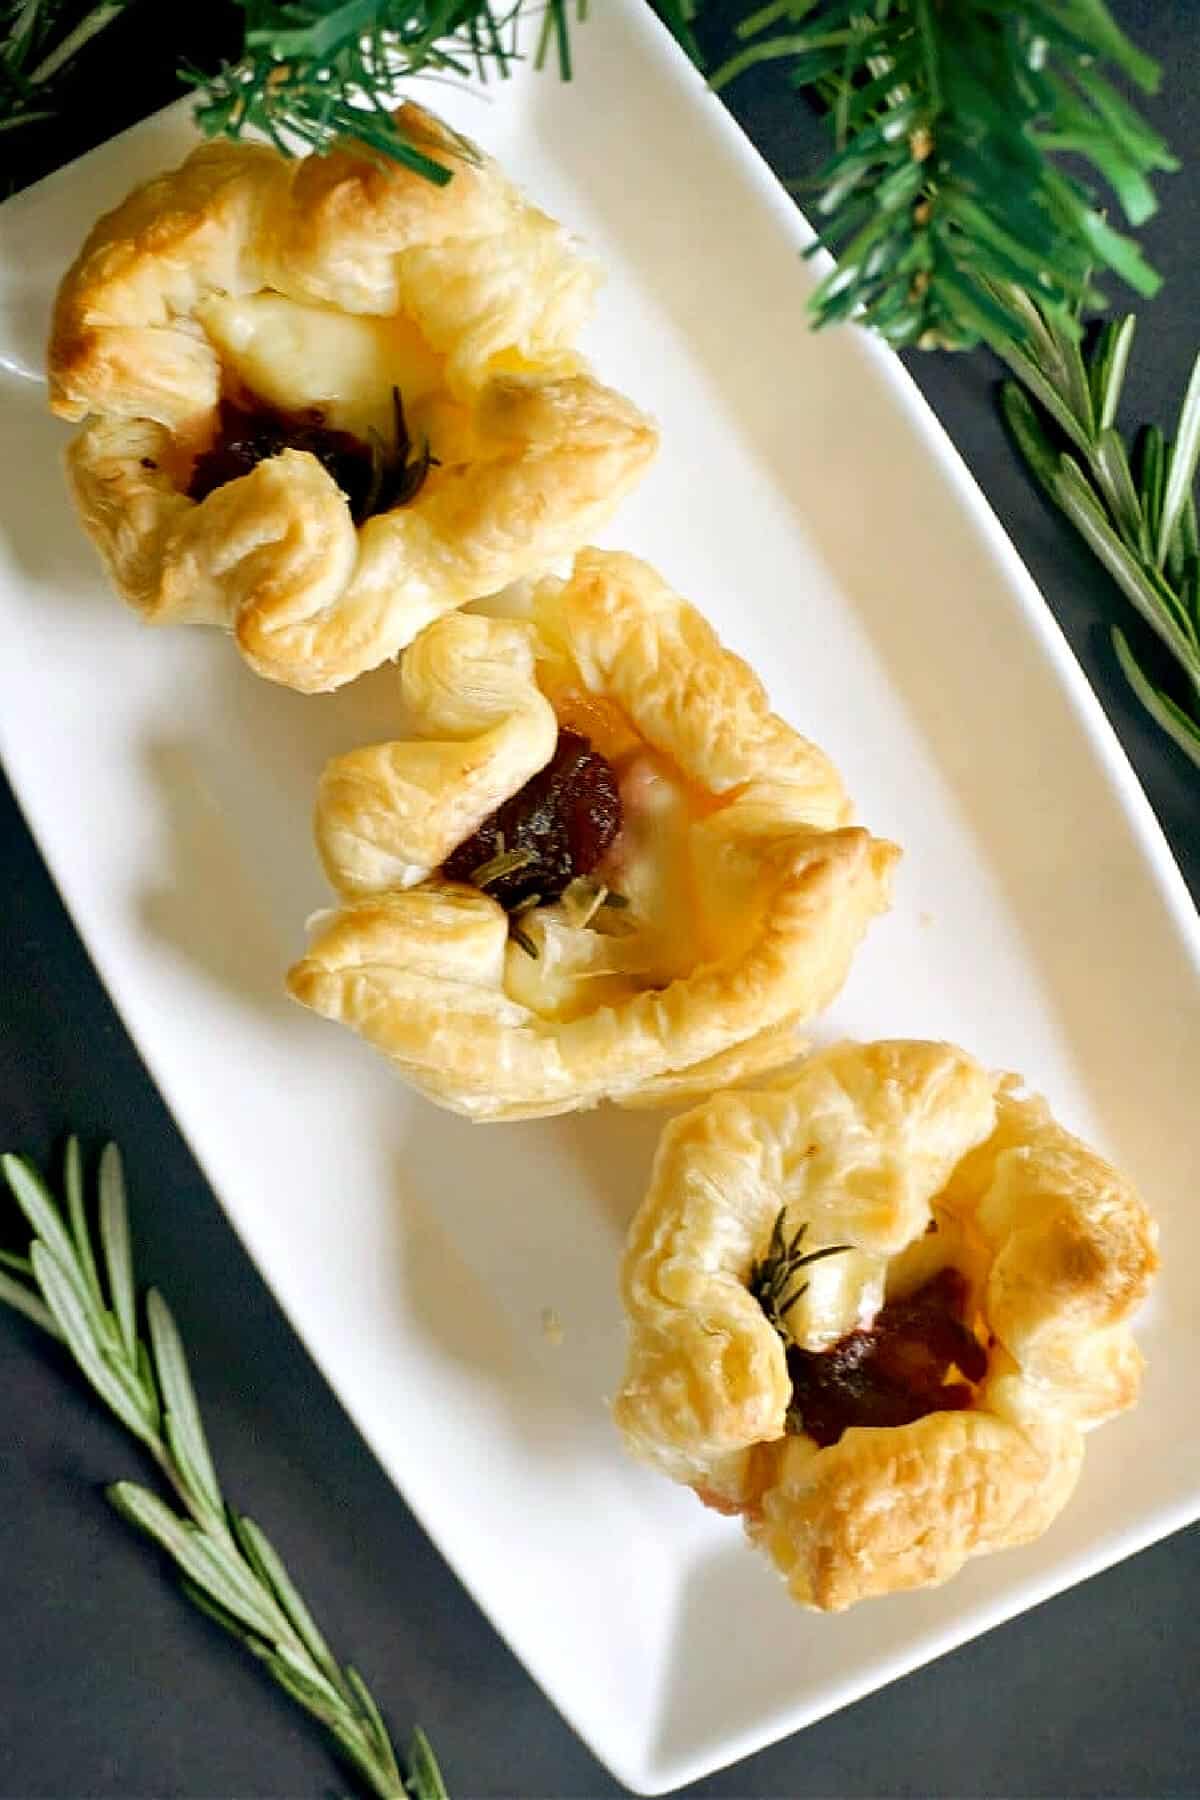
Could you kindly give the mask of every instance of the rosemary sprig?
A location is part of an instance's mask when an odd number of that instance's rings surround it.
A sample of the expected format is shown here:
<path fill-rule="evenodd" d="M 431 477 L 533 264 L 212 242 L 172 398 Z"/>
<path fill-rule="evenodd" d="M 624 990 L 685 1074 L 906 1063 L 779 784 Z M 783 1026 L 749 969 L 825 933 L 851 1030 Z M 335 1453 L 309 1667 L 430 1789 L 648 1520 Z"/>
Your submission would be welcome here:
<path fill-rule="evenodd" d="M 166 1303 L 154 1289 L 145 1296 L 146 1337 L 139 1334 L 138 1309 L 122 1164 L 116 1145 L 108 1144 L 100 1157 L 98 1206 L 99 1258 L 88 1219 L 80 1145 L 73 1137 L 67 1145 L 64 1174 L 66 1214 L 30 1163 L 12 1154 L 0 1157 L 0 1169 L 35 1235 L 27 1258 L 0 1252 L 0 1299 L 64 1343 L 93 1389 L 153 1459 L 183 1508 L 183 1516 L 136 1482 L 119 1481 L 107 1490 L 111 1503 L 174 1560 L 187 1596 L 257 1657 L 283 1689 L 327 1729 L 343 1759 L 379 1800 L 449 1800 L 431 1748 L 418 1728 L 408 1749 L 405 1777 L 376 1703 L 356 1669 L 339 1667 L 277 1553 L 258 1525 L 226 1503 L 218 1483 L 177 1327 Z"/>
<path fill-rule="evenodd" d="M 1134 314 L 1103 325 L 1086 357 L 1074 322 L 1010 290 L 1006 303 L 1023 310 L 1027 327 L 1023 345 L 996 344 L 1017 379 L 1003 384 L 1000 401 L 1013 439 L 1046 492 L 1064 512 L 1181 671 L 1180 700 L 1165 692 L 1141 666 L 1124 632 L 1115 626 L 1111 635 L 1119 665 L 1143 706 L 1193 763 L 1200 767 L 1200 535 L 1193 489 L 1200 446 L 1200 355 L 1196 359 L 1181 407 L 1174 441 L 1169 443 L 1155 425 L 1143 426 L 1132 458 L 1115 422 L 1136 325 Z"/>
<path fill-rule="evenodd" d="M 828 1257 L 847 1252 L 852 1246 L 836 1244 L 805 1252 L 801 1249 L 808 1230 L 808 1221 L 802 1222 L 789 1240 L 784 1229 L 787 1208 L 783 1206 L 776 1215 L 766 1255 L 752 1263 L 748 1287 L 769 1321 L 786 1343 L 791 1341 L 785 1317 L 808 1290 L 809 1282 L 800 1279 L 801 1270 Z"/>
<path fill-rule="evenodd" d="M 529 0 L 511 0 L 498 7 L 490 0 L 239 0 L 246 17 L 244 55 L 215 74 L 184 73 L 199 91 L 195 117 L 205 135 L 239 137 L 250 128 L 262 132 L 286 152 L 294 141 L 321 153 L 345 132 L 440 185 L 451 179 L 451 172 L 394 122 L 388 107 L 399 83 L 423 72 L 486 80 L 489 72 L 506 79 L 519 52 L 514 33 Z M 565 0 L 550 0 L 545 23 L 555 42 L 562 78 L 572 74 Z M 467 140 L 458 140 L 458 152 L 470 160 L 477 154 Z"/>
<path fill-rule="evenodd" d="M 392 386 L 393 438 L 390 444 L 373 428 L 368 433 L 368 445 L 371 455 L 371 474 L 367 491 L 358 509 L 362 519 L 409 504 L 421 490 L 432 468 L 440 466 L 439 459 L 433 456 L 429 440 L 425 439 L 419 454 L 413 458 L 411 434 L 408 429 L 401 392 L 398 386 Z"/>
<path fill-rule="evenodd" d="M 53 82 L 110 23 L 118 17 L 131 0 L 107 0 L 81 9 L 63 5 L 61 0 L 0 0 L 0 132 L 46 120 L 54 115 L 55 107 L 46 100 Z"/>
<path fill-rule="evenodd" d="M 815 88 L 832 102 L 837 148 L 820 179 L 821 239 L 840 259 L 812 302 L 817 324 L 855 316 L 895 344 L 956 347 L 1024 332 L 1020 310 L 1006 304 L 1001 284 L 1010 283 L 1054 306 L 1090 299 L 1090 268 L 1111 268 L 1144 295 L 1158 283 L 1135 242 L 1109 225 L 1087 188 L 1056 161 L 1065 152 L 1092 164 L 1135 227 L 1156 207 L 1149 176 L 1178 166 L 1164 143 L 1106 79 L 1106 68 L 1153 92 L 1160 71 L 1119 29 L 1102 0 L 766 0 L 743 0 L 749 8 L 734 31 L 740 46 L 713 77 L 718 88 L 761 61 L 785 59 L 794 88 Z M 542 20 L 531 59 L 540 68 L 553 48 L 562 78 L 572 75 L 571 0 L 238 0 L 245 21 L 241 53 L 218 70 L 182 72 L 197 92 L 196 121 L 209 136 L 261 132 L 287 153 L 297 146 L 322 152 L 344 133 L 441 185 L 454 170 L 394 121 L 389 109 L 399 84 L 416 75 L 502 80 L 525 54 L 520 29 L 532 11 Z M 108 0 L 81 10 L 60 0 L 0 0 L 0 129 L 51 115 L 55 83 L 76 52 L 132 0 Z M 691 56 L 702 61 L 694 27 L 704 0 L 649 0 Z M 473 159 L 474 146 L 459 139 L 456 154 Z M 576 0 L 575 19 L 586 18 L 586 0 Z"/>
<path fill-rule="evenodd" d="M 519 22 L 532 11 L 544 15 L 544 39 L 535 59 L 540 68 L 552 45 L 562 78 L 571 76 L 570 19 L 566 0 L 370 0 L 238 0 L 244 21 L 240 54 L 216 70 L 182 69 L 179 78 L 197 91 L 195 117 L 205 135 L 238 138 L 248 131 L 262 132 L 288 154 L 298 145 L 320 153 L 347 132 L 380 154 L 399 161 L 439 185 L 450 181 L 452 172 L 391 118 L 397 84 L 421 73 L 468 79 L 507 78 L 521 52 Z M 86 65 L 85 47 L 136 0 L 104 0 L 90 5 L 61 0 L 0 0 L 0 132 L 53 117 L 63 99 L 63 84 Z M 455 141 L 456 153 L 472 161 L 478 154 L 466 138 Z"/>
<path fill-rule="evenodd" d="M 820 241 L 838 256 L 838 267 L 820 286 L 811 305 L 818 326 L 855 316 L 896 346 L 961 347 L 998 336 L 1022 338 L 1026 321 L 993 284 L 1010 283 L 1054 306 L 1089 298 L 1092 266 L 1111 268 L 1141 294 L 1153 294 L 1159 283 L 1134 241 L 1108 225 L 1087 188 L 1057 165 L 1060 152 L 1083 158 L 1105 179 L 1130 224 L 1142 225 L 1156 207 L 1148 175 L 1179 167 L 1163 142 L 1105 78 L 1105 66 L 1153 93 L 1160 70 L 1122 34 L 1101 0 L 953 0 L 767 0 L 735 28 L 743 47 L 718 70 L 714 84 L 720 88 L 757 63 L 784 58 L 794 88 L 817 88 L 832 104 L 837 149 L 817 179 Z"/>

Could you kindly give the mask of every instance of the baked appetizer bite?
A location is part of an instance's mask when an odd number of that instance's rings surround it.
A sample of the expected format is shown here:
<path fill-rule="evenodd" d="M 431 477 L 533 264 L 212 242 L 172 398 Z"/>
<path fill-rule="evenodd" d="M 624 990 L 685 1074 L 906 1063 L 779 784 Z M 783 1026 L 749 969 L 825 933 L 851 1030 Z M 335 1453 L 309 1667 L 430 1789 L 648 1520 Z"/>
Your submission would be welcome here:
<path fill-rule="evenodd" d="M 548 568 L 593 536 L 645 470 L 658 443 L 654 426 L 627 399 L 595 382 L 573 348 L 598 278 L 559 226 L 524 200 L 495 165 L 415 105 L 396 115 L 429 156 L 453 172 L 445 187 L 348 142 L 330 154 L 291 161 L 268 145 L 212 143 L 140 189 L 97 223 L 59 289 L 48 356 L 51 410 L 67 420 L 88 420 L 67 454 L 75 506 L 119 593 L 149 621 L 213 624 L 228 629 L 257 673 L 306 692 L 333 689 L 394 655 L 437 615 Z"/>
<path fill-rule="evenodd" d="M 762 1092 L 716 1095 L 666 1128 L 647 1195 L 631 1227 L 621 1286 L 630 1324 L 629 1362 L 614 1414 L 628 1449 L 744 1523 L 803 1605 L 836 1612 L 866 1597 L 945 1582 L 969 1557 L 1035 1539 L 1068 1501 L 1080 1471 L 1084 1432 L 1136 1402 L 1142 1363 L 1128 1324 L 1156 1269 L 1156 1229 L 1132 1186 L 1053 1119 L 1044 1101 L 947 1044 L 898 1041 L 832 1047 Z"/>
<path fill-rule="evenodd" d="M 345 900 L 289 976 L 290 992 L 307 1007 L 358 1030 L 433 1100 L 479 1121 L 563 1113 L 608 1099 L 649 1104 L 691 1097 L 794 1058 L 798 1026 L 834 998 L 870 919 L 885 908 L 895 847 L 848 823 L 851 806 L 828 758 L 771 712 L 759 679 L 649 566 L 625 554 L 581 551 L 570 579 L 539 582 L 526 618 L 444 615 L 407 650 L 399 672 L 410 736 L 343 755 L 327 766 L 319 788 L 315 834 L 328 875 Z"/>

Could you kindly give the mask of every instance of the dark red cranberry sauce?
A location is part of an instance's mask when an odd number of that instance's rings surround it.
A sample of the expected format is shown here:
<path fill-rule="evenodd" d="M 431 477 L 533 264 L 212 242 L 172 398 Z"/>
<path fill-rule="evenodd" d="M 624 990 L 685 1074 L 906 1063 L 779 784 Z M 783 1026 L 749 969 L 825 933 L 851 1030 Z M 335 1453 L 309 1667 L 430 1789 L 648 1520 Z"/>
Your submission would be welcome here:
<path fill-rule="evenodd" d="M 431 464 L 428 455 L 409 463 L 410 445 L 397 399 L 397 444 L 386 452 L 328 424 L 319 408 L 285 412 L 255 399 L 249 406 L 227 397 L 221 402 L 217 434 L 211 446 L 197 457 L 187 491 L 190 498 L 199 502 L 218 488 L 249 473 L 255 466 L 289 448 L 310 453 L 318 460 L 345 495 L 356 525 L 372 515 L 387 511 L 414 498 Z"/>
<path fill-rule="evenodd" d="M 852 1426 L 886 1427 L 904 1425 L 932 1412 L 967 1409 L 973 1402 L 972 1386 L 986 1375 L 988 1353 L 964 1321 L 969 1286 L 960 1271 L 947 1267 L 906 1298 L 886 1303 L 870 1328 L 854 1330 L 826 1351 L 812 1353 L 791 1345 L 786 1355 L 793 1388 L 787 1430 L 808 1435 L 822 1447 L 833 1445 Z M 947 1380 L 952 1366 L 964 1379 Z"/>
<path fill-rule="evenodd" d="M 502 851 L 525 851 L 530 859 L 484 883 L 487 892 L 509 911 L 536 896 L 543 903 L 557 898 L 576 877 L 592 873 L 616 838 L 622 823 L 622 808 L 615 771 L 582 734 L 560 728 L 554 757 L 449 856 L 442 871 L 451 880 L 469 881 Z"/>

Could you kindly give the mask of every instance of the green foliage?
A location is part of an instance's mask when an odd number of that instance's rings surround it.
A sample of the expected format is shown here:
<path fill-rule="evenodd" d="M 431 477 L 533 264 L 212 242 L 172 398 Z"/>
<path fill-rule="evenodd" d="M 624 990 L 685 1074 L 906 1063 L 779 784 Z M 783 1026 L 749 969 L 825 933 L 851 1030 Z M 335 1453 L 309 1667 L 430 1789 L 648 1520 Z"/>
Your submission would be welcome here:
<path fill-rule="evenodd" d="M 1113 628 L 1113 643 L 1118 662 L 1142 704 L 1192 762 L 1200 768 L 1200 539 L 1193 488 L 1200 449 L 1200 355 L 1194 365 L 1171 444 L 1153 424 L 1142 428 L 1132 458 L 1115 422 L 1135 328 L 1134 315 L 1102 326 L 1086 361 L 1076 327 L 1012 289 L 997 298 L 1024 315 L 1024 342 L 1007 345 L 1001 352 L 1018 379 L 1004 383 L 1002 405 L 1013 439 L 1047 493 L 1066 514 L 1178 668 L 1179 699 L 1169 694 L 1140 664 L 1123 630 Z"/>
<path fill-rule="evenodd" d="M 819 177 L 815 221 L 839 264 L 814 296 L 813 315 L 821 326 L 854 316 L 897 346 L 956 347 L 1021 338 L 1026 321 L 1005 295 L 1011 285 L 1060 310 L 1097 298 L 1088 285 L 1092 268 L 1111 269 L 1142 294 L 1152 294 L 1159 283 L 1134 241 L 1109 225 L 1081 180 L 1065 172 L 1058 159 L 1066 151 L 1088 163 L 1107 183 L 1130 224 L 1141 225 L 1156 208 L 1148 175 L 1178 166 L 1164 144 L 1109 82 L 1105 68 L 1152 92 L 1160 71 L 1119 30 L 1101 0 L 770 0 L 739 26 L 743 48 L 716 73 L 716 86 L 724 86 L 754 64 L 781 58 L 796 89 L 817 88 L 831 105 L 837 149 Z"/>
<path fill-rule="evenodd" d="M 80 1150 L 75 1139 L 68 1144 L 64 1174 L 66 1215 L 39 1174 L 19 1156 L 0 1156 L 0 1170 L 34 1235 L 28 1258 L 0 1252 L 0 1299 L 63 1342 L 94 1391 L 153 1459 L 183 1508 L 182 1515 L 145 1486 L 119 1481 L 107 1493 L 121 1515 L 149 1536 L 176 1565 L 189 1598 L 255 1656 L 285 1691 L 322 1724 L 367 1791 L 383 1800 L 449 1800 L 432 1749 L 418 1729 L 409 1748 L 405 1777 L 378 1708 L 357 1671 L 337 1664 L 275 1549 L 254 1521 L 235 1511 L 222 1496 L 177 1327 L 163 1297 L 152 1289 L 144 1306 L 148 1338 L 139 1337 L 137 1297 L 123 1172 L 118 1150 L 110 1143 L 100 1157 L 98 1205 L 99 1257 L 88 1218 Z"/>
<path fill-rule="evenodd" d="M 1012 283 L 1044 304 L 1067 309 L 1089 297 L 1089 270 L 1111 269 L 1144 295 L 1158 284 L 1133 239 L 1112 228 L 1084 184 L 1061 166 L 1064 153 L 1092 165 L 1132 226 L 1141 225 L 1155 209 L 1149 175 L 1178 166 L 1164 144 L 1110 82 L 1112 73 L 1152 91 L 1159 69 L 1125 37 L 1099 0 L 770 0 L 750 11 L 735 30 L 742 46 L 713 78 L 721 87 L 758 62 L 784 60 L 793 87 L 817 90 L 831 104 L 837 149 L 823 172 L 815 210 L 824 243 L 839 260 L 813 301 L 817 324 L 857 317 L 893 344 L 954 347 L 1021 337 L 1021 313 L 996 295 Z M 394 122 L 386 98 L 404 78 L 423 73 L 483 81 L 507 78 L 516 59 L 530 56 L 539 68 L 552 56 L 564 80 L 572 73 L 572 27 L 586 17 L 586 0 L 238 0 L 245 17 L 243 55 L 215 72 L 184 72 L 197 91 L 196 119 L 208 136 L 262 132 L 281 147 L 323 151 L 344 131 L 440 184 L 453 174 Z M 50 114 L 56 79 L 79 50 L 132 0 L 108 0 L 83 10 L 63 0 L 0 0 L 0 129 Z M 704 0 L 650 0 L 687 52 L 700 60 L 694 26 Z"/>
<path fill-rule="evenodd" d="M 102 4 L 81 8 L 64 0 L 0 0 L 0 132 L 54 117 L 52 83 L 78 57 L 88 42 L 106 27 L 133 0 L 103 0 Z"/>
<path fill-rule="evenodd" d="M 248 129 L 262 131 L 284 150 L 297 143 L 317 151 L 327 150 L 337 136 L 351 129 L 359 140 L 441 185 L 451 178 L 445 167 L 408 139 L 392 120 L 386 96 L 403 78 L 428 71 L 462 78 L 507 77 L 518 47 L 513 34 L 524 0 L 497 8 L 488 0 L 240 0 L 246 17 L 244 57 L 212 76 L 189 75 L 199 90 L 196 118 L 205 134 L 238 137 Z M 545 22 L 558 41 L 561 73 L 570 76 L 564 0 L 551 0 Z M 460 150 L 469 157 L 475 153 L 464 141 Z"/>

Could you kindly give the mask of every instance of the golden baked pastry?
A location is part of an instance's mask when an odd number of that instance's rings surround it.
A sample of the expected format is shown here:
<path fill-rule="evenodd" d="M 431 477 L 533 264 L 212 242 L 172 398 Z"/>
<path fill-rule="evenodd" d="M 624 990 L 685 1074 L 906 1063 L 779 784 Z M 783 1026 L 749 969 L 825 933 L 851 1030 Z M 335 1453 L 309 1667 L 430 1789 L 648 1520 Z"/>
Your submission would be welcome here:
<path fill-rule="evenodd" d="M 327 156 L 290 161 L 267 145 L 209 143 L 98 221 L 59 290 L 49 351 L 50 407 L 62 418 L 88 421 L 67 454 L 74 501 L 119 593 L 148 620 L 224 626 L 256 672 L 304 691 L 331 690 L 394 655 L 438 614 L 544 570 L 593 535 L 644 471 L 658 443 L 655 428 L 628 400 L 594 381 L 573 349 L 597 279 L 559 226 L 523 199 L 489 158 L 465 158 L 453 133 L 411 104 L 397 116 L 454 178 L 441 188 L 348 142 Z"/>
<path fill-rule="evenodd" d="M 629 1362 L 614 1414 L 628 1448 L 723 1511 L 739 1514 L 802 1604 L 837 1611 L 865 1597 L 944 1582 L 971 1556 L 1036 1538 L 1069 1499 L 1080 1469 L 1085 1431 L 1135 1403 L 1142 1363 L 1128 1324 L 1156 1269 L 1156 1229 L 1136 1193 L 1116 1171 L 1054 1121 L 1044 1101 L 947 1044 L 904 1042 L 836 1045 L 762 1092 L 716 1095 L 666 1128 L 647 1195 L 631 1227 L 621 1286 L 630 1324 Z"/>
<path fill-rule="evenodd" d="M 650 567 L 626 554 L 581 551 L 569 581 L 543 580 L 523 619 L 446 614 L 407 650 L 399 673 L 411 737 L 351 752 L 327 765 L 317 801 L 316 836 L 329 878 L 347 900 L 287 978 L 291 993 L 308 1007 L 360 1031 L 434 1100 L 476 1120 L 539 1117 L 611 1100 L 650 1103 L 688 1098 L 793 1058 L 798 1027 L 837 993 L 866 925 L 886 904 L 894 847 L 853 826 L 843 784 L 825 755 L 770 712 L 760 681 Z"/>

